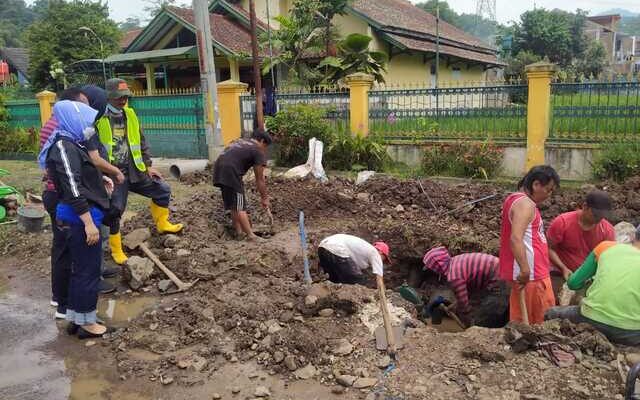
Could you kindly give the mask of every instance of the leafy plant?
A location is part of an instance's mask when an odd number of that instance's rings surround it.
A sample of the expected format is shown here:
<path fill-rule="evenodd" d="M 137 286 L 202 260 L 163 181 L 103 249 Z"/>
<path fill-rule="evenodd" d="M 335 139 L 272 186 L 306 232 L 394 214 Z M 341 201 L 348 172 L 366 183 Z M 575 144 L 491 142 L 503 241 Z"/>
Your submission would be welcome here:
<path fill-rule="evenodd" d="M 635 141 L 629 142 L 621 142 L 604 144 L 600 152 L 596 154 L 592 165 L 593 175 L 601 179 L 612 179 L 616 181 L 623 181 L 632 176 L 640 174 L 640 142 Z"/>
<path fill-rule="evenodd" d="M 38 136 L 34 129 L 25 130 L 23 129 L 13 129 L 9 128 L 3 129 L 4 122 L 0 122 L 0 153 L 28 153 L 33 154 L 37 153 L 39 144 L 38 140 Z"/>
<path fill-rule="evenodd" d="M 504 151 L 494 144 L 488 141 L 483 142 L 458 142 L 450 144 L 435 145 L 427 148 L 424 152 L 422 165 L 424 173 L 428 175 L 447 175 L 463 177 L 480 178 L 486 179 L 495 176 L 499 173 Z"/>
<path fill-rule="evenodd" d="M 326 156 L 322 158 L 325 165 L 328 169 L 343 170 L 351 170 L 356 171 L 365 170 L 373 170 L 380 171 L 390 161 L 390 157 L 386 151 L 386 147 L 381 137 L 375 136 L 370 136 L 352 135 L 342 132 L 333 134 L 326 148 Z"/>
<path fill-rule="evenodd" d="M 352 33 L 338 43 L 338 53 L 337 57 L 327 57 L 319 64 L 319 68 L 327 68 L 327 73 L 326 80 L 331 83 L 336 83 L 348 75 L 359 72 L 372 75 L 377 82 L 384 82 L 384 74 L 386 71 L 387 55 L 382 52 L 368 50 L 372 37 L 357 33 Z"/>
<path fill-rule="evenodd" d="M 302 104 L 298 104 L 286 108 L 278 112 L 275 116 L 266 118 L 266 126 L 273 135 L 277 144 L 276 159 L 277 165 L 290 166 L 294 166 L 306 162 L 308 147 L 308 140 L 314 137 L 326 143 L 326 139 L 330 136 L 330 127 L 327 121 L 324 119 L 326 115 L 326 110 L 312 105 Z"/>

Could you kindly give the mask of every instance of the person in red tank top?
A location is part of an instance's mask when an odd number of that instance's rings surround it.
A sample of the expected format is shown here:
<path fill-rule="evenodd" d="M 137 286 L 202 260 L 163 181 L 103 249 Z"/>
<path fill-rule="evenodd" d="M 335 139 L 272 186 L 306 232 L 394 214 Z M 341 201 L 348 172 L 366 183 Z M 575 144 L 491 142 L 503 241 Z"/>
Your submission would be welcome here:
<path fill-rule="evenodd" d="M 550 166 L 544 165 L 531 168 L 518 184 L 518 192 L 510 194 L 503 202 L 499 257 L 500 263 L 499 278 L 511 283 L 510 308 L 510 321 L 523 322 L 519 301 L 520 291 L 524 289 L 526 306 L 530 323 L 537 324 L 544 322 L 544 314 L 547 309 L 556 305 L 550 277 L 550 265 L 548 248 L 541 215 L 537 205 L 545 201 L 560 184 L 560 179 L 556 171 Z"/>

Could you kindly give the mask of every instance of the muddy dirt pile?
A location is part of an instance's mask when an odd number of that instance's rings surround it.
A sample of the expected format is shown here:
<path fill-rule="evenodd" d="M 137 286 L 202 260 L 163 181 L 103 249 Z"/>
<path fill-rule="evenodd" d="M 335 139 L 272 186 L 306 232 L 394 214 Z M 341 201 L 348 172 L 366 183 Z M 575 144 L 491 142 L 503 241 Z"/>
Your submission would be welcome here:
<path fill-rule="evenodd" d="M 439 243 L 447 244 L 453 251 L 497 251 L 501 202 L 510 189 L 492 184 L 403 181 L 379 176 L 357 187 L 348 179 L 336 178 L 324 184 L 316 181 L 288 181 L 275 177 L 268 181 L 275 221 L 274 235 L 266 243 L 248 243 L 231 240 L 228 216 L 221 209 L 220 191 L 208 186 L 188 200 L 176 204 L 172 219 L 187 223 L 181 235 L 154 235 L 148 244 L 161 260 L 184 281 L 200 280 L 189 292 L 165 297 L 172 300 L 142 315 L 108 342 L 117 353 L 121 377 L 140 376 L 165 384 L 192 385 L 204 380 L 224 364 L 253 360 L 284 380 L 315 379 L 335 387 L 336 391 L 358 393 L 357 388 L 412 398 L 466 398 L 493 399 L 499 392 L 503 398 L 613 398 L 620 388 L 614 349 L 593 332 L 571 334 L 560 330 L 555 333 L 574 341 L 581 334 L 580 360 L 561 370 L 535 349 L 514 355 L 504 338 L 504 330 L 472 329 L 462 334 L 439 333 L 416 320 L 416 309 L 389 291 L 393 306 L 407 310 L 398 320 L 406 329 L 406 343 L 395 370 L 386 356 L 376 350 L 372 327 L 380 324 L 376 292 L 370 287 L 315 284 L 311 291 L 303 285 L 297 221 L 299 209 L 305 212 L 314 282 L 323 280 L 315 269 L 315 245 L 328 234 L 350 231 L 369 240 L 382 239 L 389 241 L 396 264 L 385 273 L 389 289 L 407 279 L 409 269 L 418 266 L 424 250 Z M 582 200 L 583 190 L 563 190 L 542 210 L 546 220 L 575 207 Z M 246 185 L 255 226 L 267 223 L 252 184 Z M 626 200 L 635 183 L 608 187 L 617 204 Z M 149 226 L 150 218 L 145 210 L 123 228 L 125 234 L 135 228 Z M 156 283 L 165 277 L 156 274 L 145 290 L 157 293 Z M 474 206 L 459 209 L 465 202 L 494 195 Z"/>

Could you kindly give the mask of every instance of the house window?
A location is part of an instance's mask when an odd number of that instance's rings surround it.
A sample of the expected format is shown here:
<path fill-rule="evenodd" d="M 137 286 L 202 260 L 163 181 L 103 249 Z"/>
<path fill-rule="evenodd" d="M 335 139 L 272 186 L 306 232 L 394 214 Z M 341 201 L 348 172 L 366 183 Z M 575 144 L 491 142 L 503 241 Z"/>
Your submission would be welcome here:
<path fill-rule="evenodd" d="M 452 70 L 452 79 L 456 81 L 460 80 L 461 78 L 461 71 L 460 67 L 453 67 Z"/>

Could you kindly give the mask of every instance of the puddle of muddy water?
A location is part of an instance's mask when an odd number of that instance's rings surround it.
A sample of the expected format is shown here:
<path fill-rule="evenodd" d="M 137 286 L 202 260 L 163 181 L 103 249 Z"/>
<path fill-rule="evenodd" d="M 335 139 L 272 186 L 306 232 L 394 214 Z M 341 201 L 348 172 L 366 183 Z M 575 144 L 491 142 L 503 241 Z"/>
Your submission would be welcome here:
<path fill-rule="evenodd" d="M 111 326 L 118 327 L 126 326 L 133 319 L 149 308 L 158 303 L 158 298 L 147 296 L 141 296 L 139 297 L 135 297 L 123 299 L 113 299 L 101 298 L 98 303 L 98 316 L 106 321 L 105 322 Z"/>

